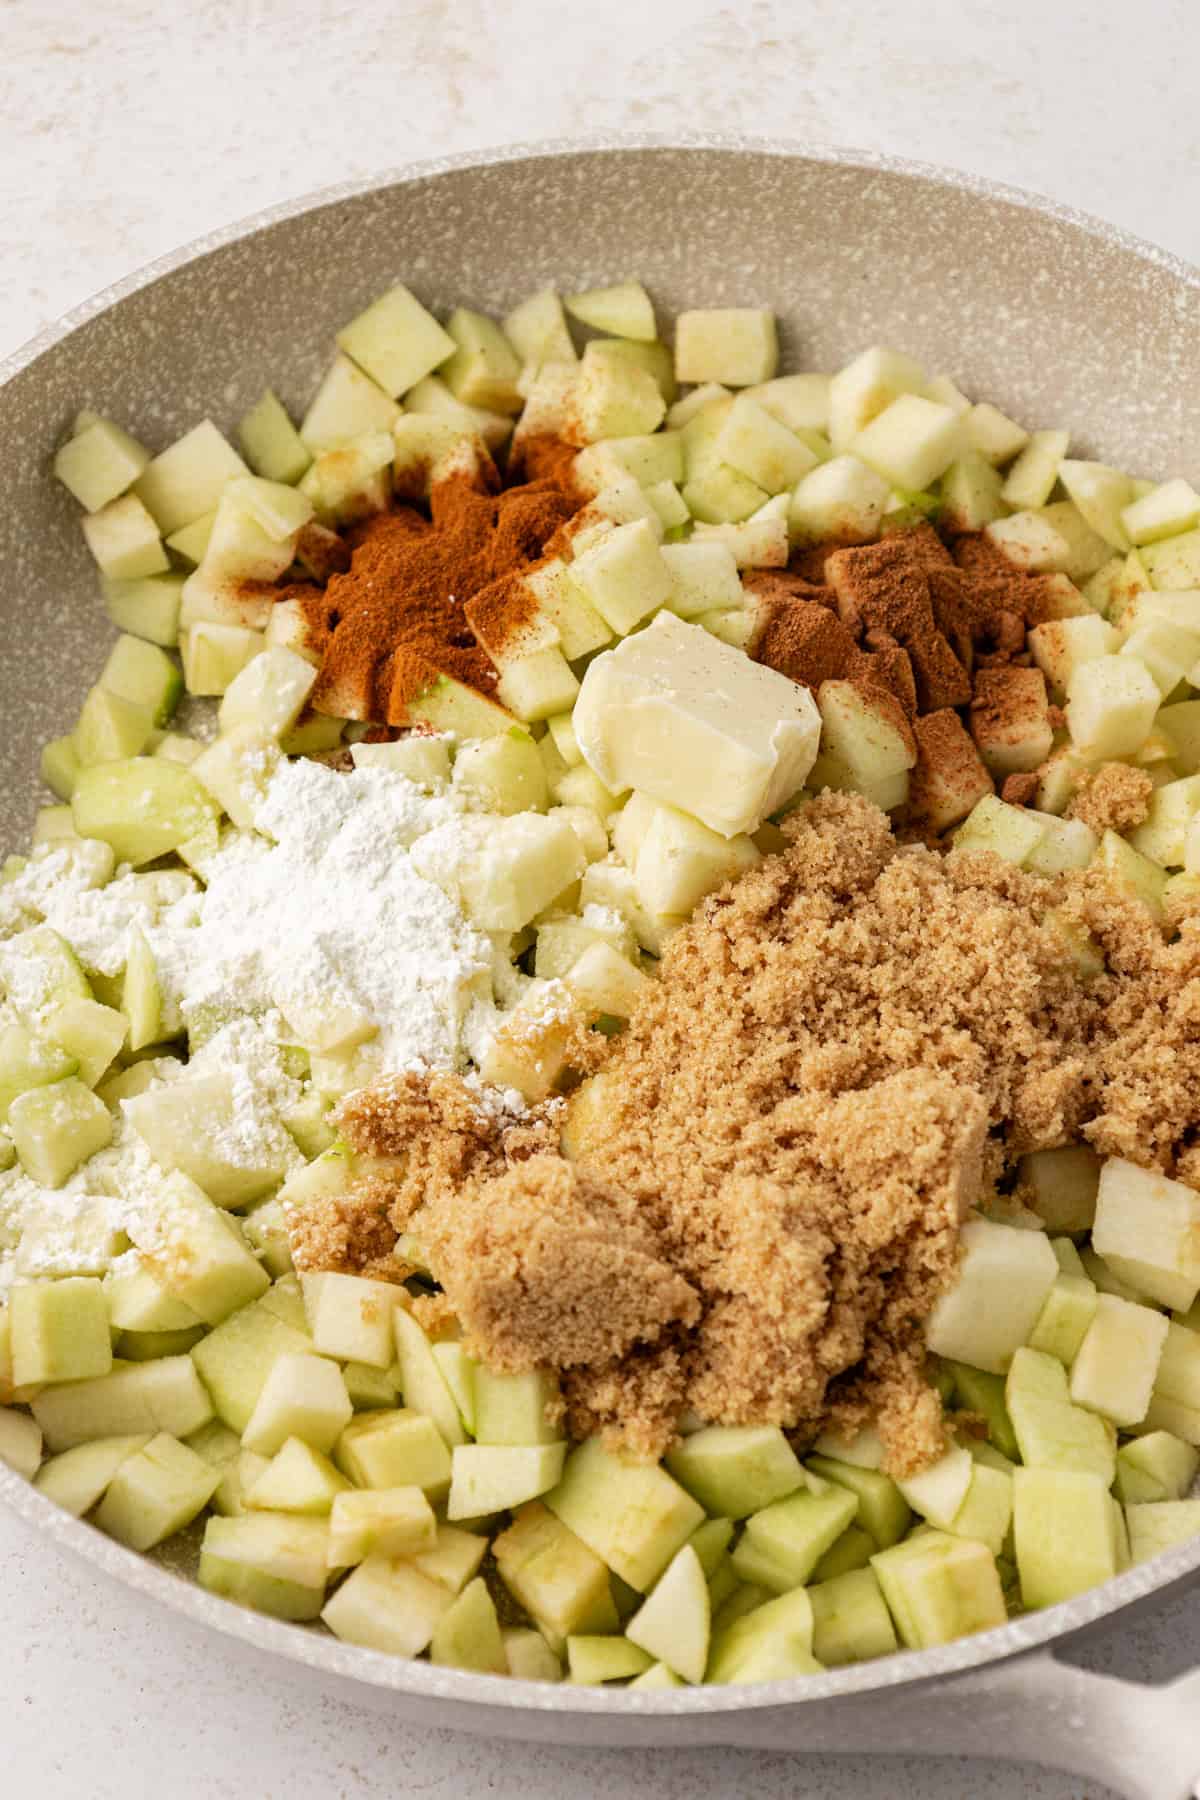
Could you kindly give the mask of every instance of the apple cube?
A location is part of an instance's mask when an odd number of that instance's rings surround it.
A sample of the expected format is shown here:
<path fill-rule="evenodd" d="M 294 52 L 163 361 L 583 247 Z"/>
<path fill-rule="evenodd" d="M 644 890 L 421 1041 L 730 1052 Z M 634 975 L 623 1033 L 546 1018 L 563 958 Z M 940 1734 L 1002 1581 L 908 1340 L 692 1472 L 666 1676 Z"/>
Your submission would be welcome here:
<path fill-rule="evenodd" d="M 559 1659 L 540 1632 L 534 1629 L 509 1628 L 502 1630 L 502 1640 L 509 1675 L 519 1679 L 553 1682 L 562 1680 L 562 1666 Z M 664 1681 L 652 1685 L 670 1686 L 681 1685 L 676 1677 L 663 1667 Z M 639 1678 L 643 1686 L 648 1685 L 647 1678 L 651 1670 Z"/>
<path fill-rule="evenodd" d="M 1058 477 L 1067 493 L 1090 527 L 1118 551 L 1125 553 L 1131 548 L 1131 539 L 1123 517 L 1124 511 L 1133 501 L 1134 485 L 1131 479 L 1118 470 L 1099 463 L 1066 459 L 1059 464 Z"/>
<path fill-rule="evenodd" d="M 587 443 L 613 438 L 623 438 L 653 432 L 663 419 L 666 408 L 661 389 L 650 372 L 634 364 L 591 355 L 589 346 L 583 357 L 576 383 L 574 396 L 578 429 Z"/>
<path fill-rule="evenodd" d="M 29 1090 L 15 1098 L 8 1108 L 8 1126 L 17 1155 L 25 1172 L 40 1185 L 51 1188 L 61 1187 L 80 1164 L 112 1141 L 113 1122 L 108 1110 L 78 1078 L 71 1077 Z"/>
<path fill-rule="evenodd" d="M 1147 667 L 1134 657 L 1116 656 L 1089 661 L 1073 669 L 1068 682 L 1067 725 L 1074 743 L 1096 760 L 1132 755 L 1149 736 L 1161 698 L 1159 687 Z"/>
<path fill-rule="evenodd" d="M 1064 1366 L 1055 1356 L 1024 1347 L 1015 1353 L 1006 1386 L 1006 1402 L 1023 1461 L 1027 1466 L 1088 1472 L 1102 1476 L 1107 1486 L 1112 1481 L 1115 1464 L 1114 1432 L 1108 1422 L 1073 1402 Z"/>
<path fill-rule="evenodd" d="M 1200 1501 L 1178 1499 L 1150 1504 L 1136 1504 L 1128 1507 L 1126 1513 L 1129 1531 L 1131 1560 L 1140 1563 L 1179 1544 L 1189 1542 L 1200 1532 Z"/>
<path fill-rule="evenodd" d="M 504 1374 L 493 1371 L 481 1364 L 476 1368 L 474 1378 L 475 1434 L 478 1444 L 494 1446 L 531 1446 L 555 1444 L 560 1435 L 556 1426 L 549 1423 L 546 1410 L 558 1401 L 557 1379 L 544 1370 L 518 1374 Z"/>
<path fill-rule="evenodd" d="M 583 873 L 584 859 L 576 834 L 561 818 L 521 812 L 502 821 L 464 818 L 451 827 L 437 828 L 418 840 L 412 850 L 416 871 L 458 899 L 473 920 L 485 931 L 518 932 Z"/>
<path fill-rule="evenodd" d="M 420 1487 L 435 1504 L 449 1492 L 452 1469 L 450 1452 L 432 1420 L 407 1408 L 391 1411 L 365 1413 L 351 1419 L 342 1432 L 336 1448 L 335 1462 L 360 1487 L 382 1489 L 413 1485 Z"/>
<path fill-rule="evenodd" d="M 690 1683 L 703 1682 L 707 1660 L 711 1627 L 709 1591 L 702 1566 L 693 1547 L 688 1543 L 679 1550 L 651 1592 L 626 1626 L 626 1637 L 652 1657 L 668 1666 Z"/>
<path fill-rule="evenodd" d="M 808 779 L 812 785 L 843 785 L 866 792 L 913 767 L 916 760 L 916 745 L 901 708 L 887 696 L 866 696 L 849 681 L 824 680 L 817 691 L 822 723 L 820 753 Z"/>
<path fill-rule="evenodd" d="M 561 1478 L 566 1446 L 561 1442 L 536 1445 L 459 1445 L 452 1453 L 452 1480 L 446 1516 L 451 1520 L 468 1519 L 513 1509 L 548 1492 Z"/>
<path fill-rule="evenodd" d="M 615 1630 L 617 1621 L 611 1594 L 609 1574 L 604 1561 L 538 1501 L 521 1508 L 510 1527 L 493 1541 L 493 1552 L 502 1580 L 522 1607 L 538 1622 L 560 1637 Z"/>
<path fill-rule="evenodd" d="M 289 1437 L 254 1481 L 247 1486 L 243 1498 L 244 1507 L 251 1510 L 298 1513 L 318 1516 L 328 1514 L 336 1498 L 349 1489 L 350 1483 L 324 1455 L 297 1437 Z"/>
<path fill-rule="evenodd" d="M 812 1655 L 813 1609 L 808 1593 L 800 1588 L 760 1605 L 756 1603 L 750 1613 L 728 1623 L 721 1617 L 713 1631 L 706 1681 L 720 1684 L 743 1684 L 817 1672 L 821 1666 Z"/>
<path fill-rule="evenodd" d="M 1132 543 L 1137 547 L 1190 532 L 1200 521 L 1200 496 L 1185 479 L 1175 478 L 1159 485 L 1146 494 L 1131 501 L 1120 513 L 1120 521 Z"/>
<path fill-rule="evenodd" d="M 813 1652 L 822 1667 L 837 1667 L 889 1654 L 897 1648 L 897 1637 L 875 1572 L 864 1566 L 820 1582 L 808 1590 L 813 1612 Z"/>
<path fill-rule="evenodd" d="M 769 494 L 778 494 L 794 487 L 801 478 L 817 465 L 818 459 L 810 447 L 757 401 L 744 393 L 737 396 L 725 417 L 715 445 L 715 453 L 720 461 L 740 471 Z"/>
<path fill-rule="evenodd" d="M 401 1557 L 435 1549 L 437 1538 L 437 1521 L 425 1495 L 417 1486 L 389 1490 L 345 1491 L 337 1493 L 332 1500 L 328 1553 L 330 1568 L 344 1568 L 361 1562 L 372 1556 Z"/>
<path fill-rule="evenodd" d="M 1106 1580 L 1118 1572 L 1117 1544 L 1111 1499 L 1103 1476 L 1076 1471 L 1020 1468 L 1014 1472 L 1014 1537 L 1023 1604 L 1030 1608 L 1056 1604 Z"/>
<path fill-rule="evenodd" d="M 855 455 L 839 455 L 815 468 L 799 482 L 792 496 L 789 512 L 789 527 L 792 538 L 802 543 L 840 542 L 845 543 L 870 542 L 878 537 L 891 490 L 889 482 Z"/>
<path fill-rule="evenodd" d="M 807 1582 L 817 1564 L 855 1518 L 859 1504 L 856 1494 L 828 1483 L 820 1494 L 803 1489 L 752 1514 L 732 1559 L 734 1569 L 743 1579 L 755 1581 L 775 1592 L 786 1592 Z"/>
<path fill-rule="evenodd" d="M 465 1438 L 458 1407 L 445 1381 L 428 1339 L 416 1319 L 400 1304 L 392 1307 L 391 1318 L 397 1350 L 400 1384 L 407 1406 L 431 1419 L 446 1444 L 452 1448 L 463 1443 Z"/>
<path fill-rule="evenodd" d="M 140 1450 L 123 1461 L 110 1482 L 95 1517 L 96 1526 L 130 1548 L 145 1552 L 183 1528 L 208 1504 L 219 1483 L 220 1473 L 172 1436 L 161 1432 Z"/>
<path fill-rule="evenodd" d="M 1095 1314 L 1073 1363 L 1070 1378 L 1071 1400 L 1123 1426 L 1137 1425 L 1146 1417 L 1167 1335 L 1168 1321 L 1154 1310 L 1108 1294 L 1100 1294 Z"/>
<path fill-rule="evenodd" d="M 326 1356 L 385 1369 L 392 1364 L 395 1348 L 391 1317 L 403 1292 L 393 1284 L 335 1272 L 304 1272 L 300 1277 L 307 1319 L 315 1351 Z"/>
<path fill-rule="evenodd" d="M 971 451 L 992 466 L 1009 462 L 1029 445 L 1030 434 L 990 403 L 980 403 L 969 408 L 964 421 L 965 436 Z"/>
<path fill-rule="evenodd" d="M 1165 870 L 1142 855 L 1117 833 L 1110 830 L 1104 833 L 1096 860 L 1097 865 L 1104 868 L 1110 880 L 1130 898 L 1138 900 L 1158 919 L 1163 918 L 1163 907 L 1167 876 Z"/>
<path fill-rule="evenodd" d="M 593 329 L 619 337 L 651 342 L 657 337 L 652 303 L 642 284 L 635 281 L 608 287 L 588 290 L 566 298 L 564 304 L 567 312 Z"/>
<path fill-rule="evenodd" d="M 749 389 L 750 397 L 792 431 L 826 433 L 829 428 L 832 378 L 826 374 L 811 372 L 775 378 Z"/>
<path fill-rule="evenodd" d="M 623 1579 L 640 1592 L 647 1591 L 704 1516 L 701 1508 L 662 1468 L 627 1462 L 606 1450 L 597 1438 L 576 1447 L 568 1458 L 562 1481 L 545 1497 L 548 1508 Z"/>
<path fill-rule="evenodd" d="M 237 437 L 246 460 L 256 474 L 274 483 L 295 483 L 303 476 L 311 460 L 311 456 L 282 404 L 272 390 L 268 389 L 240 421 L 237 428 Z"/>
<path fill-rule="evenodd" d="M 381 767 L 404 775 L 418 786 L 435 792 L 447 786 L 451 777 L 450 741 L 448 737 L 422 733 L 415 733 L 388 743 L 379 744 L 357 743 L 351 746 L 350 753 L 355 767 Z"/>
<path fill-rule="evenodd" d="M 1200 1292 L 1200 1194 L 1184 1184 L 1117 1158 L 1110 1158 L 1100 1171 L 1092 1245 L 1114 1271 L 1139 1292 L 1178 1311 L 1187 1311 Z"/>
<path fill-rule="evenodd" d="M 404 286 L 398 284 L 382 295 L 338 333 L 338 345 L 387 395 L 400 396 L 456 352 L 458 345 Z"/>
<path fill-rule="evenodd" d="M 22 1388 L 45 1383 L 73 1381 L 107 1375 L 113 1367 L 108 1314 L 102 1282 L 90 1277 L 74 1277 L 60 1280 L 16 1283 L 10 1291 L 12 1372 L 15 1385 Z"/>
<path fill-rule="evenodd" d="M 169 561 L 155 520 L 137 495 L 128 493 L 83 518 L 82 527 L 86 544 L 104 577 L 113 580 L 132 580 L 155 575 L 169 567 Z"/>
<path fill-rule="evenodd" d="M 932 1531 L 872 1556 L 871 1565 L 896 1625 L 900 1640 L 907 1648 L 928 1648 L 1006 1622 L 1007 1612 L 994 1556 L 983 1543 Z"/>
<path fill-rule="evenodd" d="M 239 1435 L 248 1425 L 274 1362 L 286 1354 L 302 1353 L 313 1348 L 305 1328 L 303 1303 L 297 1309 L 297 1316 L 286 1316 L 279 1303 L 283 1284 L 277 1284 L 256 1303 L 237 1309 L 193 1348 L 192 1358 L 220 1418 Z"/>
<path fill-rule="evenodd" d="M 497 696 L 515 717 L 530 723 L 539 721 L 572 706 L 579 692 L 579 684 L 560 649 L 551 646 L 517 658 L 505 665 L 497 689 Z"/>
<path fill-rule="evenodd" d="M 979 531 L 1006 513 L 1000 497 L 1003 479 L 991 463 L 978 454 L 970 453 L 952 463 L 940 482 L 940 522 L 949 530 L 963 533 Z"/>
<path fill-rule="evenodd" d="M 530 811 L 543 812 L 548 804 L 549 794 L 544 768 L 535 743 L 528 733 L 514 728 L 507 735 L 465 744 L 457 755 L 454 771 L 454 788 L 472 799 L 484 811 L 506 815 Z"/>
<path fill-rule="evenodd" d="M 295 1154 L 284 1137 L 263 1137 L 255 1154 L 230 1146 L 236 1108 L 233 1078 L 226 1072 L 187 1076 L 175 1082 L 160 1085 L 125 1102 L 125 1117 L 163 1168 L 180 1171 L 218 1206 L 234 1208 L 248 1203 L 280 1185 Z"/>
<path fill-rule="evenodd" d="M 338 354 L 325 376 L 299 428 L 299 436 L 306 450 L 312 455 L 337 447 L 366 433 L 391 430 L 401 411 L 394 400 L 347 356 Z"/>
<path fill-rule="evenodd" d="M 554 288 L 543 288 L 509 312 L 502 321 L 504 333 L 523 363 L 537 366 L 547 362 L 574 361 L 576 354 L 564 314 L 562 302 Z"/>
<path fill-rule="evenodd" d="M 1069 443 L 1069 432 L 1054 430 L 1035 431 L 1009 471 L 1003 490 L 1003 498 L 1007 505 L 1016 510 L 1040 508 L 1046 504 L 1057 480 Z"/>
<path fill-rule="evenodd" d="M 10 1468 L 27 1480 L 33 1480 L 41 1462 L 42 1452 L 42 1432 L 35 1419 L 25 1413 L 0 1406 L 0 1465 Z"/>
<path fill-rule="evenodd" d="M 1136 623 L 1121 648 L 1120 655 L 1136 659 L 1148 669 L 1164 698 L 1168 697 L 1195 665 L 1200 652 L 1200 632 L 1182 626 L 1163 616 L 1146 615 L 1144 621 Z"/>
<path fill-rule="evenodd" d="M 80 428 L 60 449 L 54 459 L 54 473 L 89 513 L 94 513 L 125 493 L 143 471 L 150 459 L 150 453 L 129 434 L 109 420 L 98 418 Z"/>
<path fill-rule="evenodd" d="M 429 1646 L 439 1620 L 455 1604 L 451 1591 L 423 1574 L 405 1560 L 374 1555 L 359 1565 L 326 1604 L 320 1616 L 331 1632 L 341 1640 L 396 1655 L 414 1657 Z"/>
<path fill-rule="evenodd" d="M 610 643 L 614 630 L 595 608 L 575 579 L 572 569 L 560 559 L 553 559 L 527 573 L 523 579 L 535 603 L 537 620 L 552 628 L 557 635 L 548 641 L 558 646 L 563 656 L 571 662 Z"/>
<path fill-rule="evenodd" d="M 1155 1380 L 1153 1409 L 1163 1404 L 1200 1411 L 1200 1332 L 1173 1321 L 1168 1328 Z"/>
<path fill-rule="evenodd" d="M 715 610 L 741 607 L 744 594 L 733 549 L 719 541 L 694 539 L 685 543 L 663 545 L 661 555 L 671 572 L 673 587 L 668 604 L 674 612 L 686 619 Z"/>
<path fill-rule="evenodd" d="M 263 633 L 255 629 L 210 621 L 202 621 L 182 631 L 180 642 L 185 683 L 189 692 L 201 697 L 215 697 L 224 693 L 239 673 L 264 647 Z"/>
<path fill-rule="evenodd" d="M 206 419 L 149 462 L 136 484 L 136 492 L 164 535 L 172 534 L 217 507 L 226 482 L 249 473 L 246 464 L 211 421 Z"/>
<path fill-rule="evenodd" d="M 897 396 L 856 435 L 849 446 L 853 454 L 894 486 L 911 492 L 925 491 L 947 470 L 961 450 L 961 432 L 958 414 L 952 409 L 910 392 Z"/>
<path fill-rule="evenodd" d="M 670 601 L 675 587 L 671 571 L 663 559 L 653 527 L 647 521 L 641 520 L 612 529 L 571 564 L 571 578 L 612 629 L 624 635 L 651 612 Z"/>
<path fill-rule="evenodd" d="M 1048 621 L 1033 628 L 1028 635 L 1028 647 L 1052 691 L 1060 697 L 1068 690 L 1073 672 L 1080 666 L 1115 654 L 1120 644 L 1119 634 L 1114 627 L 1095 615 Z"/>
<path fill-rule="evenodd" d="M 456 308 L 448 320 L 446 330 L 457 348 L 440 366 L 442 378 L 455 397 L 466 405 L 506 413 L 520 411 L 521 397 L 516 385 L 520 370 L 518 358 L 500 327 L 486 315 L 463 308 Z"/>
<path fill-rule="evenodd" d="M 974 1465 L 968 1451 L 963 1447 L 952 1445 L 939 1459 L 907 1480 L 897 1483 L 900 1493 L 908 1505 L 935 1527 L 946 1530 L 959 1513 L 969 1493 Z"/>
<path fill-rule="evenodd" d="M 961 1235 L 964 1253 L 954 1286 L 938 1300 L 927 1323 L 926 1336 L 930 1348 L 936 1353 L 996 1374 L 1005 1374 L 1017 1349 L 1027 1341 L 1058 1272 L 1058 1262 L 1044 1235 L 972 1217 L 963 1227 Z"/>
<path fill-rule="evenodd" d="M 1029 1341 L 1031 1348 L 1054 1356 L 1068 1368 L 1072 1365 L 1095 1315 L 1098 1301 L 1097 1293 L 1069 1239 L 1061 1239 L 1054 1245 L 1062 1271 L 1051 1288 Z"/>
<path fill-rule="evenodd" d="M 38 1469 L 35 1484 L 40 1492 L 77 1518 L 82 1517 L 96 1505 L 125 1461 L 149 1443 L 148 1434 L 107 1438 L 79 1445 L 52 1458 Z"/>
<path fill-rule="evenodd" d="M 59 1452 L 105 1437 L 166 1432 L 182 1439 L 212 1419 L 212 1404 L 188 1356 L 175 1356 L 150 1363 L 114 1368 L 110 1374 L 93 1379 L 61 1384 L 42 1390 L 31 1404 L 50 1451 Z"/>
<path fill-rule="evenodd" d="M 1001 1554 L 1010 1530 L 1013 1510 L 1013 1488 L 1011 1472 L 975 1460 L 967 1493 L 959 1510 L 946 1529 L 953 1535 L 983 1543 L 997 1557 Z"/>
<path fill-rule="evenodd" d="M 686 310 L 677 316 L 675 331 L 675 375 L 680 382 L 718 382 L 731 387 L 748 387 L 771 379 L 775 375 L 778 359 L 778 343 L 774 314 L 760 308 Z"/>
<path fill-rule="evenodd" d="M 1189 1493 L 1200 1469 L 1200 1453 L 1190 1444 L 1164 1430 L 1157 1430 L 1131 1440 L 1117 1452 L 1116 1494 L 1124 1505 L 1183 1499 Z"/>
<path fill-rule="evenodd" d="M 832 378 L 829 390 L 829 436 L 835 451 L 844 451 L 868 425 L 902 395 L 922 393 L 928 384 L 925 371 L 914 359 L 884 347 L 872 347 L 862 352 Z"/>
<path fill-rule="evenodd" d="M 237 1518 L 210 1518 L 206 1525 L 198 1575 L 201 1587 L 235 1602 L 284 1620 L 304 1623 L 318 1618 L 324 1601 L 328 1528 L 325 1520 L 292 1515 L 261 1513 Z"/>
<path fill-rule="evenodd" d="M 296 1437 L 318 1451 L 330 1452 L 352 1420 L 353 1410 L 341 1372 L 334 1363 L 313 1354 L 283 1354 L 273 1365 L 242 1437 L 245 1447 L 261 1455 L 274 1456 L 289 1438 Z"/>
<path fill-rule="evenodd" d="M 746 833 L 726 838 L 673 806 L 656 805 L 638 851 L 635 872 L 638 893 L 649 913 L 688 913 L 708 893 L 741 874 L 761 860 L 760 852 Z"/>
<path fill-rule="evenodd" d="M 713 1516 L 739 1519 L 796 1491 L 803 1483 L 803 1469 L 782 1432 L 776 1427 L 732 1427 L 710 1426 L 688 1435 L 666 1458 L 666 1467 L 679 1483 Z"/>

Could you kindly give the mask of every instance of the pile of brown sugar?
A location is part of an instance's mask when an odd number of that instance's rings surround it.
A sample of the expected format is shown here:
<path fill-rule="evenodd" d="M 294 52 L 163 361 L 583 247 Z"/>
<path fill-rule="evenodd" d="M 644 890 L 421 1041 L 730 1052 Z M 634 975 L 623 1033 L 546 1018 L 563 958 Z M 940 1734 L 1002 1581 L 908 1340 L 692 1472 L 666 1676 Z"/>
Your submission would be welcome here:
<path fill-rule="evenodd" d="M 403 1279 L 415 1247 L 445 1292 L 426 1304 L 430 1325 L 456 1315 L 473 1350 L 500 1369 L 558 1369 L 573 1432 L 606 1431 L 642 1455 L 661 1452 L 685 1409 L 719 1423 L 776 1423 L 802 1434 L 877 1417 L 893 1469 L 911 1472 L 941 1448 L 940 1405 L 924 1374 L 923 1321 L 955 1270 L 960 1219 L 1012 1182 L 1023 1151 L 1080 1140 L 1200 1183 L 1200 920 L 1169 944 L 1146 912 L 1089 871 L 1043 881 L 989 856 L 897 844 L 885 815 L 857 796 L 824 793 L 786 824 L 789 847 L 710 899 L 668 943 L 658 978 L 621 1038 L 589 1037 L 579 1056 L 598 1070 L 569 1100 L 559 1148 L 560 1102 L 514 1125 L 454 1076 L 399 1076 L 344 1101 L 338 1122 L 346 1139 L 381 1169 L 357 1213 L 354 1193 L 292 1221 L 299 1266 L 361 1268 Z M 1106 966 L 1091 978 L 1067 950 L 1076 934 L 1089 933 Z"/>

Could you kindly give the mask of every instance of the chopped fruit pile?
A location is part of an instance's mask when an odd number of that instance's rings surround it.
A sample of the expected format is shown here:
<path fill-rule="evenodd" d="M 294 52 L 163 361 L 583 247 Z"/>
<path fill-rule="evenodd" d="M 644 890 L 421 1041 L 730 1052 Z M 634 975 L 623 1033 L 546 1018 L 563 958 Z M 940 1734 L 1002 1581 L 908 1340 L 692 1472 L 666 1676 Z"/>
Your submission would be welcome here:
<path fill-rule="evenodd" d="M 98 412 L 81 412 L 53 467 L 76 500 L 117 640 L 71 732 L 46 745 L 34 845 L 0 873 L 0 1456 L 54 1502 L 139 1552 L 196 1527 L 209 1591 L 371 1648 L 489 1674 L 654 1688 L 773 1679 L 945 1642 L 1065 1599 L 1200 1530 L 1200 1182 L 1193 1033 L 1200 888 L 1200 493 L 1071 457 L 1067 430 L 1026 428 L 898 352 L 871 347 L 836 373 L 779 374 L 774 316 L 759 308 L 686 311 L 666 347 L 648 293 L 635 282 L 570 296 L 541 290 L 499 322 L 460 307 L 443 324 L 399 286 L 354 319 L 299 426 L 269 390 L 227 437 L 208 419 L 157 454 Z"/>

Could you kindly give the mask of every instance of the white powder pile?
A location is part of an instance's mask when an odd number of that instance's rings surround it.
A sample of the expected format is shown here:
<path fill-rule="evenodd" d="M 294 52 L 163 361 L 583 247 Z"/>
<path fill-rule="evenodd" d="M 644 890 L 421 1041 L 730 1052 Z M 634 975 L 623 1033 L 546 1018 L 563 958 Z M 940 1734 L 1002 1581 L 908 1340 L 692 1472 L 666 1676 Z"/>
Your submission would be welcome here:
<path fill-rule="evenodd" d="M 490 993 L 491 946 L 438 887 L 416 874 L 407 850 L 420 835 L 458 813 L 457 800 L 428 797 L 402 775 L 374 768 L 341 773 L 310 760 L 281 763 L 271 780 L 256 825 L 275 842 L 243 840 L 215 859 L 195 925 L 173 933 L 171 912 L 163 923 L 172 942 L 153 946 L 169 980 L 176 983 L 185 1020 L 208 1008 L 220 1018 L 279 1009 L 297 1041 L 318 1049 L 336 1049 L 337 1021 L 344 1019 L 349 1037 L 374 1034 L 382 1066 L 391 1071 L 424 1065 L 453 1066 L 458 1059 L 463 1018 L 480 986 Z M 324 1033 L 334 1041 L 313 1042 Z"/>
<path fill-rule="evenodd" d="M 442 890 L 416 872 L 408 849 L 423 833 L 459 820 L 463 803 L 455 796 L 430 797 L 398 772 L 367 768 L 344 774 L 308 759 L 277 764 L 257 813 L 258 835 L 234 832 L 205 869 L 206 889 L 185 872 L 122 872 L 103 886 L 112 859 L 100 844 L 41 849 L 0 891 L 0 938 L 44 922 L 68 941 L 89 973 L 115 977 L 125 964 L 131 929 L 141 930 L 155 955 L 167 1020 L 194 1028 L 200 1045 L 187 1065 L 162 1065 L 171 1082 L 219 1083 L 231 1098 L 212 1127 L 212 1152 L 232 1167 L 292 1169 L 304 1161 L 283 1120 L 302 1088 L 286 1071 L 280 1046 L 293 1041 L 334 1054 L 340 1032 L 349 1044 L 367 1041 L 380 1069 L 459 1066 L 499 1022 L 492 987 L 493 945 Z M 0 1295 L 14 1276 L 61 1273 L 80 1266 L 81 1244 L 101 1268 L 122 1249 L 122 1227 L 150 1205 L 163 1173 L 128 1120 L 120 1118 L 112 1146 L 89 1159 L 59 1191 L 45 1191 L 16 1167 L 0 1177 Z M 4 966 L 12 998 L 19 1005 L 19 957 Z M 0 1002 L 0 1025 L 17 1020 L 17 1010 Z"/>

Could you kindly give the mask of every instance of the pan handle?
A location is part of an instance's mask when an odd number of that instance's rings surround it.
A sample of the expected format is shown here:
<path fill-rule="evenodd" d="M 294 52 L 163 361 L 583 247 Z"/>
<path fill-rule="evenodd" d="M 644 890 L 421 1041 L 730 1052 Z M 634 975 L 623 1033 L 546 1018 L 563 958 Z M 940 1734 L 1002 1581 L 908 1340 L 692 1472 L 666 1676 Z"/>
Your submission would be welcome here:
<path fill-rule="evenodd" d="M 738 1740 L 762 1748 L 969 1756 L 1028 1762 L 1101 1781 L 1129 1800 L 1191 1800 L 1200 1795 L 1200 1670 L 1156 1687 L 1089 1672 L 1042 1650 L 953 1678 L 845 1698 L 823 1708 L 780 1709 L 753 1716 L 753 1728 Z M 720 1737 L 729 1742 L 728 1717 Z"/>

